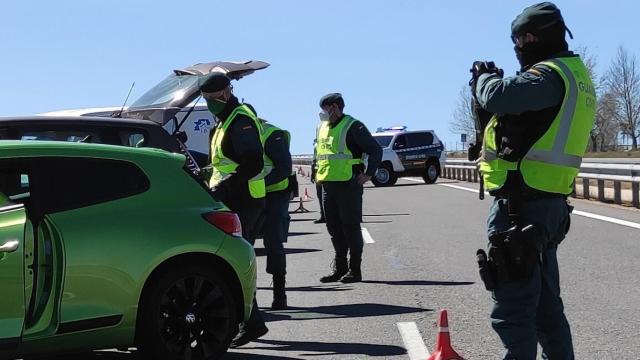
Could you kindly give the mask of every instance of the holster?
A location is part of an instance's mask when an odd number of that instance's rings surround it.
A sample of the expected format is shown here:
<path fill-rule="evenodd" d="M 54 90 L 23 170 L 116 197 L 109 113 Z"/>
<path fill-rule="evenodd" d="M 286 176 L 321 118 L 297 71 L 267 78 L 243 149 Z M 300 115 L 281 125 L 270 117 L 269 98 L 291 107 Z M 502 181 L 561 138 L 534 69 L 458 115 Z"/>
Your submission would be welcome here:
<path fill-rule="evenodd" d="M 490 243 L 488 258 L 488 262 L 496 283 L 502 283 L 520 281 L 529 278 L 540 261 L 540 244 L 542 244 L 541 238 L 543 235 L 541 227 L 531 224 L 522 228 L 515 226 L 506 231 L 492 235 L 489 239 Z"/>

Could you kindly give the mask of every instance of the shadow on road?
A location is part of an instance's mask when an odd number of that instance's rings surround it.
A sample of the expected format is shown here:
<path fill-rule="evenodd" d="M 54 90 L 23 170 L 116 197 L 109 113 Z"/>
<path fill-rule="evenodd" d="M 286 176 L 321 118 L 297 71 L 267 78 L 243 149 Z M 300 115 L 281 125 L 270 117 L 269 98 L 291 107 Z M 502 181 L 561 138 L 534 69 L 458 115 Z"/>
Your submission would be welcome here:
<path fill-rule="evenodd" d="M 318 249 L 314 249 L 292 248 L 286 248 L 285 246 L 285 253 L 288 255 L 295 254 L 299 254 L 322 251 L 323 250 Z M 266 256 L 266 251 L 264 248 L 258 247 L 259 248 L 254 248 L 257 257 L 263 256 Z"/>
<path fill-rule="evenodd" d="M 136 360 L 141 358 L 138 355 L 136 350 L 132 349 L 132 350 L 123 352 L 119 351 L 111 350 L 101 350 L 90 352 L 85 353 L 69 354 L 47 357 L 48 358 L 37 358 L 44 360 Z"/>
<path fill-rule="evenodd" d="M 394 285 L 417 286 L 451 286 L 468 285 L 472 285 L 476 282 L 464 282 L 442 281 L 415 280 L 386 281 L 364 280 L 361 282 L 364 283 L 379 284 Z"/>
<path fill-rule="evenodd" d="M 341 355 L 355 355 L 378 356 L 389 356 L 406 354 L 406 350 L 402 347 L 389 345 L 368 344 L 360 343 L 331 343 L 315 342 L 293 341 L 261 340 L 257 340 L 256 343 L 262 343 L 272 346 L 266 347 L 257 346 L 251 347 L 247 347 L 247 349 L 262 349 L 278 351 L 312 352 L 300 355 L 304 356 Z"/>
<path fill-rule="evenodd" d="M 387 214 L 363 214 L 363 217 L 382 217 L 399 216 L 409 216 L 412 214 L 406 213 L 391 213 Z"/>
<path fill-rule="evenodd" d="M 287 292 L 295 291 L 304 292 L 339 292 L 348 291 L 354 288 L 350 286 L 332 285 L 327 286 L 316 286 L 294 287 L 286 287 Z M 271 290 L 271 287 L 258 287 L 257 290 Z"/>
<path fill-rule="evenodd" d="M 139 360 L 141 356 L 138 356 L 137 351 L 132 349 L 131 351 L 123 352 L 106 350 L 108 351 L 96 351 L 88 353 L 83 353 L 68 355 L 62 355 L 55 357 L 41 358 L 44 360 Z M 244 360 L 248 358 L 258 360 L 281 360 L 294 359 L 294 358 L 282 356 L 264 355 L 228 352 L 222 359 L 229 360 L 242 359 Z"/>
<path fill-rule="evenodd" d="M 229 352 L 221 359 L 226 360 L 244 360 L 249 359 L 254 360 L 281 360 L 296 359 L 290 357 L 270 355 L 249 354 L 243 353 L 239 353 Z"/>
<path fill-rule="evenodd" d="M 392 186 L 386 187 L 365 187 L 364 190 L 382 190 L 395 188 L 399 187 L 416 186 L 423 186 L 426 184 L 422 183 L 410 182 L 412 183 L 408 183 L 396 184 Z"/>
<path fill-rule="evenodd" d="M 381 304 L 366 303 L 362 304 L 351 304 L 313 307 L 307 308 L 289 306 L 288 310 L 264 312 L 263 315 L 266 321 L 271 322 L 275 321 L 298 320 L 333 319 L 338 318 L 355 318 L 381 316 L 385 316 L 434 311 L 429 309 Z"/>
<path fill-rule="evenodd" d="M 302 236 L 307 235 L 318 234 L 320 233 L 314 232 L 289 232 L 288 235 L 288 237 Z"/>
<path fill-rule="evenodd" d="M 292 219 L 289 221 L 294 222 L 304 222 L 317 220 L 314 218 L 305 218 L 303 219 Z"/>

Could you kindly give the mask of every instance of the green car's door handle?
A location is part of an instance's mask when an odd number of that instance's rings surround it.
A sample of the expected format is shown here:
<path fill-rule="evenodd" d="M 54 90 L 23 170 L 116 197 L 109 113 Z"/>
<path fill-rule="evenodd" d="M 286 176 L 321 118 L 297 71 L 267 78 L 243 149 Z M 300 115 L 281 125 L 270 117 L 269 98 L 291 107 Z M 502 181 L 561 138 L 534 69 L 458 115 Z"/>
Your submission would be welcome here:
<path fill-rule="evenodd" d="M 3 252 L 9 253 L 13 252 L 17 250 L 19 246 L 19 241 L 17 240 L 11 240 L 4 243 L 4 244 L 0 246 L 0 253 Z"/>

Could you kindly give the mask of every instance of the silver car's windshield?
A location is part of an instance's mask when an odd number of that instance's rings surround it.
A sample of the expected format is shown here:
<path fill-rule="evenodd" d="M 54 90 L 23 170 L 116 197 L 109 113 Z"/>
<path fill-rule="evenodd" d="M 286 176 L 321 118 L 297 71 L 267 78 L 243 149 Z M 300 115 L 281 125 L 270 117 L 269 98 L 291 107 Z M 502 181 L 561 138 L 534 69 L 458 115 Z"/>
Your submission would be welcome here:
<path fill-rule="evenodd" d="M 131 108 L 148 107 L 154 107 L 173 103 L 182 99 L 186 96 L 189 96 L 189 92 L 193 92 L 192 88 L 197 85 L 198 76 L 192 75 L 180 75 L 172 74 L 166 78 L 144 94 L 130 106 Z"/>

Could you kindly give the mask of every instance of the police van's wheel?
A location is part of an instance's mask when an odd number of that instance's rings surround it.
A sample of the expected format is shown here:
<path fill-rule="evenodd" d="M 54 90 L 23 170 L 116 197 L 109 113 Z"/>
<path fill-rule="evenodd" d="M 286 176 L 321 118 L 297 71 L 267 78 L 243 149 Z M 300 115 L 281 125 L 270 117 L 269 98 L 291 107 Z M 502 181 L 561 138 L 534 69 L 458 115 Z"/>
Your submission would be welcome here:
<path fill-rule="evenodd" d="M 397 180 L 397 176 L 389 164 L 383 164 L 377 171 L 375 175 L 372 179 L 373 184 L 378 187 L 387 186 L 391 186 L 395 184 Z"/>
<path fill-rule="evenodd" d="M 423 175 L 423 180 L 424 178 L 425 183 L 430 184 L 435 183 L 439 175 L 438 166 L 436 162 L 432 160 L 429 160 L 426 165 L 425 171 Z"/>

